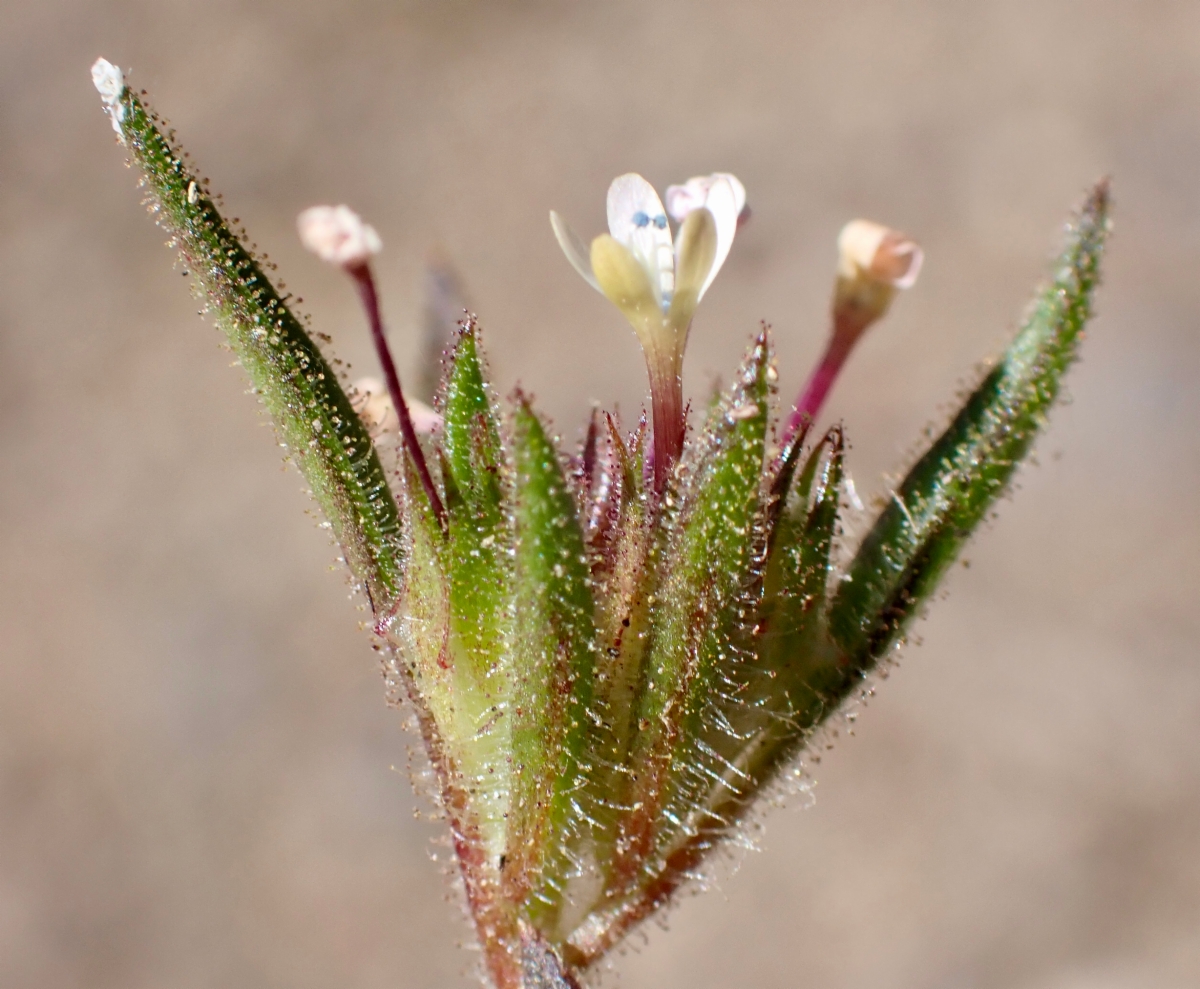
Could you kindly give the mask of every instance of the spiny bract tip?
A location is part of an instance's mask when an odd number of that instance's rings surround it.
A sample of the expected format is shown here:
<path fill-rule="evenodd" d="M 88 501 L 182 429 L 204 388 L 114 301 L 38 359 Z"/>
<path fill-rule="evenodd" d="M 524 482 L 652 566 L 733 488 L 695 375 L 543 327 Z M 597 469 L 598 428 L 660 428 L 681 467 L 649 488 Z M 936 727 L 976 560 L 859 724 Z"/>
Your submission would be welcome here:
<path fill-rule="evenodd" d="M 121 124 L 124 119 L 124 107 L 120 100 L 125 88 L 125 82 L 122 71 L 116 66 L 101 57 L 96 60 L 91 69 L 93 83 L 103 100 L 111 118 L 113 127 L 118 136 L 122 136 Z"/>

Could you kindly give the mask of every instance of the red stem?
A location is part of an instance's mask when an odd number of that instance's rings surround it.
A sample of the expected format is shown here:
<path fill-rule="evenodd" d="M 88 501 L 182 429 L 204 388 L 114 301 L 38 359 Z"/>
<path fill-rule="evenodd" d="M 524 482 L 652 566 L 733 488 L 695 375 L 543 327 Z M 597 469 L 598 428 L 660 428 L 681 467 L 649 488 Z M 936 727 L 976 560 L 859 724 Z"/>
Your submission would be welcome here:
<path fill-rule="evenodd" d="M 865 326 L 859 327 L 848 320 L 835 318 L 835 326 L 824 353 L 808 379 L 787 421 L 782 438 L 782 445 L 785 449 L 801 427 L 811 426 L 816 419 L 831 389 Z"/>
<path fill-rule="evenodd" d="M 423 452 L 418 441 L 383 327 L 378 298 L 370 266 L 366 263 L 347 268 L 354 279 L 369 322 L 373 340 L 391 398 L 398 416 L 403 443 L 414 463 L 433 512 L 443 532 L 447 531 L 446 512 L 431 475 Z"/>
<path fill-rule="evenodd" d="M 664 368 L 656 356 L 647 352 L 647 361 L 651 384 L 652 416 L 653 421 L 652 434 L 653 443 L 652 462 L 655 493 L 660 496 L 665 492 L 672 467 L 681 455 L 685 430 L 681 374 L 677 359 Z"/>

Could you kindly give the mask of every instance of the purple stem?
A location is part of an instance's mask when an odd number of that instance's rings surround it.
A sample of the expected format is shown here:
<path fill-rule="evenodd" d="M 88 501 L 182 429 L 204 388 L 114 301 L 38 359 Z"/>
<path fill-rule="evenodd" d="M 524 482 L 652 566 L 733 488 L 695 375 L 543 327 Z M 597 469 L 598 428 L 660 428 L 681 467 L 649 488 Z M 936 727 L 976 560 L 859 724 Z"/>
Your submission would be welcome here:
<path fill-rule="evenodd" d="M 416 435 L 383 327 L 377 293 L 369 265 L 365 263 L 347 269 L 355 280 L 369 322 L 373 340 L 391 398 L 398 416 L 403 443 L 414 463 L 424 490 L 440 527 L 444 534 L 448 529 L 445 509 L 434 483 Z"/>

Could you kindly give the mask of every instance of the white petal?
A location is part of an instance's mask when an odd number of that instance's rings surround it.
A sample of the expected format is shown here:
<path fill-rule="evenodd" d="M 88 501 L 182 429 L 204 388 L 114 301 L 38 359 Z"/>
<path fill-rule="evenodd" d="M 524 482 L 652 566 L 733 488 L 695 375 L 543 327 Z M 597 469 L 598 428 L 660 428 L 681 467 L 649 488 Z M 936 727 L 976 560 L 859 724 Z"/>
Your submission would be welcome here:
<path fill-rule="evenodd" d="M 736 179 L 731 176 L 722 174 L 714 176 L 706 198 L 705 206 L 713 215 L 717 234 L 716 252 L 712 267 L 699 294 L 702 298 L 729 254 L 737 229 L 739 215 L 745 204 L 745 190 Z"/>
<path fill-rule="evenodd" d="M 905 273 L 893 281 L 895 288 L 905 290 L 912 287 L 916 282 L 923 265 L 924 256 L 922 248 L 914 242 L 909 241 L 893 249 L 897 259 L 907 259 L 905 266 Z"/>
<path fill-rule="evenodd" d="M 118 102 L 125 87 L 123 74 L 119 68 L 103 58 L 98 58 L 92 67 L 91 72 L 94 85 L 106 104 L 112 105 Z"/>
<path fill-rule="evenodd" d="M 607 202 L 607 210 L 610 232 L 615 240 L 627 247 L 647 272 L 660 305 L 666 307 L 674 290 L 674 251 L 670 226 L 659 196 L 647 180 L 635 173 L 627 173 L 614 180 L 610 187 Z"/>
<path fill-rule="evenodd" d="M 740 216 L 746 206 L 747 198 L 744 185 L 732 173 L 714 173 L 714 178 L 728 181 L 733 190 L 734 194 L 737 211 Z"/>
<path fill-rule="evenodd" d="M 603 291 L 592 270 L 589 248 L 558 213 L 552 210 L 550 214 L 550 221 L 557 240 L 568 260 L 578 273 L 598 291 Z"/>

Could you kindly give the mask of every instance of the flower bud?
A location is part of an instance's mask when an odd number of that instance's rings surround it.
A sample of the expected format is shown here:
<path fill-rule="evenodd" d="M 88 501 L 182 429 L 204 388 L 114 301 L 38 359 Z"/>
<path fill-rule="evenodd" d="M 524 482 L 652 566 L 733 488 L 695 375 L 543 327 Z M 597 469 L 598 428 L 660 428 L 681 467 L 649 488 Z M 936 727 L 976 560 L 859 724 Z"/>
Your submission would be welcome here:
<path fill-rule="evenodd" d="M 347 206 L 314 206 L 302 212 L 297 219 L 298 232 L 303 245 L 323 260 L 347 268 L 358 268 L 366 264 L 372 256 L 381 250 L 382 242 L 375 230 Z"/>
<path fill-rule="evenodd" d="M 911 287 L 916 281 L 923 262 L 923 252 L 915 242 L 903 234 L 873 222 L 859 219 L 846 224 L 838 238 L 839 260 L 833 304 L 835 323 L 840 332 L 850 332 L 856 335 L 885 315 L 897 291 Z"/>
<path fill-rule="evenodd" d="M 885 315 L 897 291 L 911 287 L 917 279 L 924 258 L 921 248 L 905 235 L 873 222 L 859 219 L 846 224 L 838 238 L 839 261 L 832 305 L 833 328 L 824 353 L 799 396 L 783 432 L 784 445 L 814 422 L 856 342 L 865 330 Z"/>

